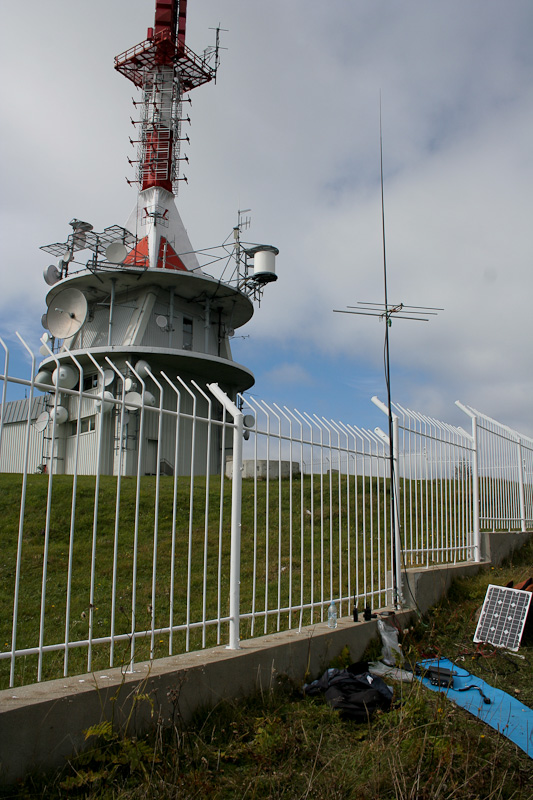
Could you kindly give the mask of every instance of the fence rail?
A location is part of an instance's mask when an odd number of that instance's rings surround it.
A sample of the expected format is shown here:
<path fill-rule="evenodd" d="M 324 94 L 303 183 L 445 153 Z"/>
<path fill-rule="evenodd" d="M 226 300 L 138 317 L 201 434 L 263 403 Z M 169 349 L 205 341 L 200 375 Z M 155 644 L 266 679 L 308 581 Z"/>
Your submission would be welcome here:
<path fill-rule="evenodd" d="M 340 615 L 350 614 L 353 606 L 385 607 L 400 601 L 402 569 L 480 559 L 479 530 L 524 530 L 533 523 L 533 442 L 465 405 L 461 407 L 472 418 L 472 433 L 397 405 L 393 406 L 394 468 L 391 477 L 388 435 L 378 428 L 373 431 L 242 395 L 231 400 L 217 385 L 139 370 L 131 363 L 80 364 L 72 353 L 73 389 L 35 382 L 35 360 L 28 345 L 32 369 L 27 379 L 9 375 L 9 348 L 0 340 L 5 353 L 0 424 L 0 501 L 2 548 L 0 591 L 2 599 L 0 682 L 4 687 L 119 665 L 131 671 L 135 662 L 219 644 L 238 647 L 240 638 L 322 622 L 332 600 Z M 126 389 L 133 377 L 138 387 L 133 402 Z M 391 518 L 391 487 L 395 493 L 395 519 Z"/>

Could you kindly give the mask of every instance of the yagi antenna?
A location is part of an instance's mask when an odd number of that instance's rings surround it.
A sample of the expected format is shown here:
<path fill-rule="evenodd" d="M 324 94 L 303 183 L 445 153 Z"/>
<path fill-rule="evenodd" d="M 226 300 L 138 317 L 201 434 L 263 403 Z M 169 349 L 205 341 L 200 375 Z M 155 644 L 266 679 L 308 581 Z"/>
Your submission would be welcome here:
<path fill-rule="evenodd" d="M 347 310 L 333 309 L 337 313 L 346 313 L 367 316 L 374 316 L 383 319 L 387 319 L 389 328 L 392 323 L 392 318 L 416 321 L 429 321 L 425 315 L 436 316 L 443 308 L 415 306 L 409 306 L 402 303 L 394 304 L 371 303 L 367 301 L 358 301 L 358 306 L 347 306 Z"/>
<path fill-rule="evenodd" d="M 357 306 L 347 306 L 346 310 L 334 309 L 335 313 L 343 313 L 378 317 L 386 321 L 385 332 L 384 363 L 387 394 L 388 426 L 390 477 L 390 509 L 391 519 L 393 575 L 393 599 L 396 609 L 400 606 L 400 596 L 399 573 L 401 565 L 401 541 L 399 533 L 399 521 L 396 517 L 395 478 L 395 463 L 390 375 L 389 332 L 393 318 L 429 322 L 427 315 L 436 315 L 442 308 L 406 305 L 404 303 L 390 304 L 388 298 L 386 252 L 384 199 L 382 124 L 381 99 L 380 93 L 380 173 L 382 240 L 384 291 L 384 303 L 378 303 L 363 301 L 359 301 Z"/>

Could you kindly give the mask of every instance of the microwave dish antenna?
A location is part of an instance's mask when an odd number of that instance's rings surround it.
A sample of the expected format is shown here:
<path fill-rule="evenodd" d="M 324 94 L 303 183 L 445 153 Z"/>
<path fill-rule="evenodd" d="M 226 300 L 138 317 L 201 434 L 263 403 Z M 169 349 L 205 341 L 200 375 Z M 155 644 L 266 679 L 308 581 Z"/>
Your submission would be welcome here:
<path fill-rule="evenodd" d="M 47 267 L 43 270 L 43 276 L 45 281 L 47 285 L 52 286 L 61 280 L 62 273 L 57 266 L 52 264 Z"/>
<path fill-rule="evenodd" d="M 111 369 L 106 369 L 104 370 L 103 381 L 104 387 L 110 386 L 113 382 L 115 378 L 115 374 L 113 370 Z M 99 384 L 101 385 L 101 383 L 99 380 Z"/>
<path fill-rule="evenodd" d="M 129 252 L 125 245 L 120 242 L 113 242 L 107 246 L 105 252 L 107 261 L 111 263 L 119 264 L 123 262 Z"/>
<path fill-rule="evenodd" d="M 35 428 L 37 432 L 42 432 L 47 426 L 50 420 L 50 415 L 48 411 L 43 411 L 37 418 L 34 424 L 34 428 Z"/>
<path fill-rule="evenodd" d="M 88 306 L 86 297 L 80 290 L 73 288 L 69 288 L 61 291 L 54 297 L 49 306 L 47 312 L 47 318 L 48 328 L 52 335 L 62 339 L 69 338 L 78 332 L 84 323 L 86 319 L 88 311 Z"/>

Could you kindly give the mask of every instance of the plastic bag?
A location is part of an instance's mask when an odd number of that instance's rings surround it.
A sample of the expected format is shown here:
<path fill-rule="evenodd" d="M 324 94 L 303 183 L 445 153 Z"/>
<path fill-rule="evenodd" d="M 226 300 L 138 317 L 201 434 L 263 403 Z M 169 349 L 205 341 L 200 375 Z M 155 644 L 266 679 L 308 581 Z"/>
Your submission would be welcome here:
<path fill-rule="evenodd" d="M 383 644 L 381 660 L 388 666 L 398 666 L 404 663 L 404 658 L 398 639 L 398 630 L 381 619 L 378 619 L 378 628 Z"/>

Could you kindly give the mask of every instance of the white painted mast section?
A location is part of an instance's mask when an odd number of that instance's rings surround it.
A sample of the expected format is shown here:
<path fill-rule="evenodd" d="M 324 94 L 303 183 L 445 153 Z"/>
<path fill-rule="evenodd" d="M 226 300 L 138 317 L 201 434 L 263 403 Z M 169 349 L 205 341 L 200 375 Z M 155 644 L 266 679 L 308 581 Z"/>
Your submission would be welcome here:
<path fill-rule="evenodd" d="M 126 229 L 135 232 L 139 241 L 148 235 L 148 242 L 149 268 L 156 268 L 162 235 L 167 240 L 188 270 L 202 274 L 197 257 L 193 251 L 193 247 L 176 206 L 174 195 L 162 187 L 151 187 L 139 192 L 137 203 L 125 225 Z"/>

